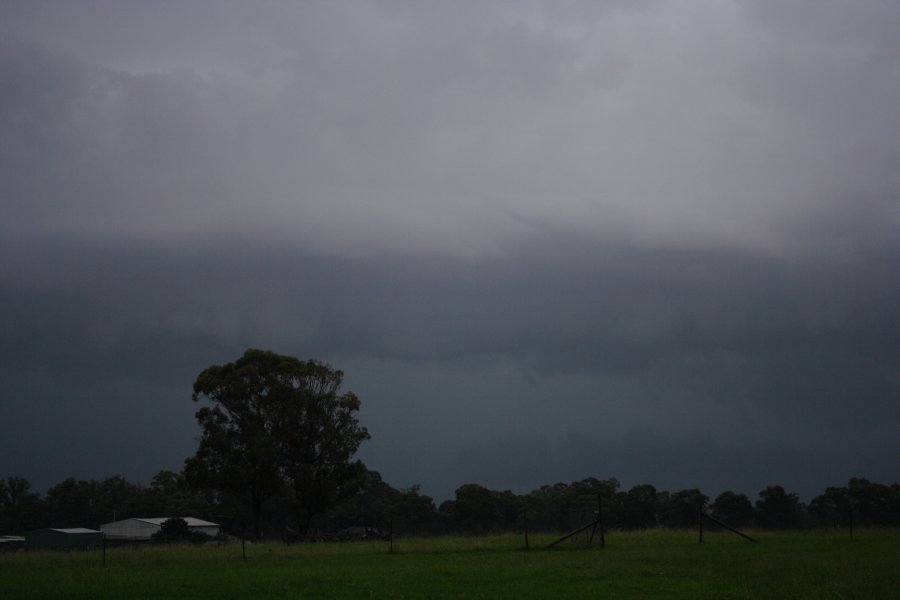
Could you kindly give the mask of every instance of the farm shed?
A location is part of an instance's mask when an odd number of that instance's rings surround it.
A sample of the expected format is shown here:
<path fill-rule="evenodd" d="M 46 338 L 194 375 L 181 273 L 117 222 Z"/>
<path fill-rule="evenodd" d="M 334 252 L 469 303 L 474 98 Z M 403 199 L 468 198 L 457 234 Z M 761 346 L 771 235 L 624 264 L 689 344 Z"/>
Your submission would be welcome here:
<path fill-rule="evenodd" d="M 130 542 L 145 541 L 150 541 L 153 535 L 161 530 L 162 524 L 170 517 L 160 517 L 156 518 L 130 518 L 104 524 L 100 526 L 100 530 L 105 534 L 107 541 L 126 541 Z M 219 524 L 191 517 L 180 517 L 185 521 L 192 532 L 200 532 L 214 537 L 219 534 Z"/>
<path fill-rule="evenodd" d="M 0 537 L 0 552 L 16 551 L 23 548 L 25 543 L 25 538 L 21 536 L 11 536 L 5 535 Z"/>
<path fill-rule="evenodd" d="M 63 550 L 90 549 L 100 547 L 103 542 L 103 533 L 97 530 L 82 528 L 47 528 L 30 531 L 24 534 L 26 550 Z"/>

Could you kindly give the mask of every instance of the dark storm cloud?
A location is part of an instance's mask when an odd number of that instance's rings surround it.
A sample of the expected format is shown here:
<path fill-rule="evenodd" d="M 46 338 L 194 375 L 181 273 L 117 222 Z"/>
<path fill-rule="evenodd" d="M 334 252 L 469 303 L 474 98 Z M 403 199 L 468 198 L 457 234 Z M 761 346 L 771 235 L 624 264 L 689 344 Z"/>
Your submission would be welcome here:
<path fill-rule="evenodd" d="M 464 480 L 517 488 L 590 475 L 669 486 L 730 485 L 751 493 L 780 455 L 784 485 L 825 486 L 848 475 L 888 474 L 897 454 L 900 281 L 895 274 L 900 254 L 900 143 L 897 8 L 883 3 L 725 2 L 614 2 L 512 3 L 183 3 L 164 11 L 144 3 L 6 2 L 0 8 L 0 377 L 4 423 L 17 434 L 0 440 L 0 474 L 19 471 L 46 485 L 67 475 L 100 476 L 112 471 L 146 479 L 158 468 L 176 468 L 194 449 L 190 384 L 199 370 L 255 346 L 334 361 L 360 396 L 373 438 L 363 450 L 365 461 L 399 485 L 423 482 L 444 496 Z M 676 465 L 696 465 L 709 455 L 696 478 Z M 745 480 L 730 479 L 729 463 L 740 464 Z M 152 442 L 157 431 L 168 431 L 165 449 Z"/>
<path fill-rule="evenodd" d="M 176 430 L 186 432 L 180 452 L 190 453 L 190 383 L 206 364 L 234 359 L 246 346 L 262 346 L 327 359 L 348 370 L 349 384 L 373 406 L 369 421 L 392 441 L 373 439 L 373 447 L 390 446 L 399 437 L 450 447 L 432 450 L 448 472 L 461 473 L 472 463 L 488 477 L 484 461 L 459 461 L 452 438 L 483 440 L 482 431 L 555 438 L 541 427 L 595 438 L 604 456 L 617 456 L 606 472 L 615 477 L 634 454 L 602 439 L 641 425 L 685 436 L 696 427 L 740 431 L 750 438 L 823 450 L 888 452 L 900 419 L 896 402 L 899 282 L 892 275 L 897 253 L 867 258 L 865 266 L 786 264 L 727 252 L 644 252 L 626 248 L 574 244 L 551 253 L 522 249 L 512 259 L 469 262 L 460 259 L 334 258 L 244 247 L 239 251 L 159 250 L 62 242 L 51 251 L 33 247 L 16 261 L 4 261 L 2 295 L 4 372 L 11 413 L 18 402 L 45 404 L 47 414 L 66 413 L 65 427 L 99 425 L 126 406 L 146 411 L 145 389 L 160 395 L 136 428 L 163 428 L 181 414 Z M 535 472 L 547 473 L 568 459 L 550 454 Z M 384 385 L 368 382 L 386 368 L 394 377 Z M 520 452 L 487 452 L 515 464 Z M 25 427 L 36 416 L 27 410 L 15 418 Z M 506 361 L 518 366 L 498 374 L 494 365 Z M 402 404 L 415 400 L 420 414 L 410 414 Z M 589 422 L 606 423 L 594 431 Z"/>

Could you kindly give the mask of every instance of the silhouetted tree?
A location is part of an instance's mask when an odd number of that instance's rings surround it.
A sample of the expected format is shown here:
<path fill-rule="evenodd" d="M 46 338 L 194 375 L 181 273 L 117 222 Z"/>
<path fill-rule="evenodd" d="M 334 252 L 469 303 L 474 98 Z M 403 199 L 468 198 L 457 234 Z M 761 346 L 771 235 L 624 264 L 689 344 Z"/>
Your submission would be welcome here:
<path fill-rule="evenodd" d="M 529 528 L 533 530 L 560 531 L 569 530 L 576 524 L 572 519 L 573 514 L 583 514 L 583 510 L 593 510 L 597 505 L 597 497 L 602 496 L 604 505 L 604 514 L 608 517 L 607 526 L 615 522 L 615 515 L 617 508 L 616 496 L 620 483 L 614 479 L 601 480 L 594 478 L 588 478 L 568 484 L 560 482 L 552 485 L 545 485 L 525 495 L 520 502 L 520 512 L 527 512 L 528 516 Z"/>
<path fill-rule="evenodd" d="M 797 495 L 786 491 L 782 486 L 776 485 L 767 487 L 759 493 L 759 498 L 756 503 L 756 520 L 758 525 L 763 528 L 776 529 L 794 528 L 800 526 L 803 508 Z"/>
<path fill-rule="evenodd" d="M 708 502 L 709 498 L 698 489 L 694 488 L 680 491 L 670 494 L 666 502 L 661 508 L 660 520 L 662 525 L 675 528 L 692 528 L 697 526 L 698 522 L 700 509 Z"/>
<path fill-rule="evenodd" d="M 848 524 L 852 514 L 853 522 L 858 525 L 869 526 L 891 526 L 900 525 L 900 487 L 896 484 L 890 486 L 871 482 L 867 479 L 854 477 L 849 480 L 847 486 L 835 487 L 828 487 L 824 493 L 816 497 L 811 501 L 808 509 L 820 525 L 836 525 Z"/>
<path fill-rule="evenodd" d="M 653 485 L 645 484 L 640 484 L 634 486 L 626 492 L 622 492 L 618 496 L 616 515 L 616 525 L 623 529 L 642 529 L 656 527 L 659 507 L 660 494 Z"/>
<path fill-rule="evenodd" d="M 326 513 L 315 519 L 314 523 L 315 527 L 329 531 L 338 530 L 353 526 L 370 526 L 379 527 L 384 525 L 389 518 L 387 515 L 391 505 L 395 502 L 400 492 L 385 482 L 377 471 L 366 470 L 361 484 L 355 493 L 334 506 Z"/>
<path fill-rule="evenodd" d="M 48 490 L 46 498 L 48 525 L 55 527 L 86 527 L 97 528 L 103 523 L 131 516 L 137 516 L 144 503 L 146 490 L 129 482 L 120 476 L 113 476 L 102 480 L 78 480 L 74 478 L 68 478 Z"/>
<path fill-rule="evenodd" d="M 883 526 L 900 524 L 898 520 L 899 500 L 896 487 L 893 489 L 889 486 L 872 482 L 864 478 L 851 478 L 848 482 L 846 489 L 854 516 L 854 521 L 860 525 L 875 526 Z"/>
<path fill-rule="evenodd" d="M 45 505 L 39 494 L 31 491 L 31 485 L 24 477 L 11 476 L 0 480 L 0 532 L 7 533 L 19 533 L 40 527 L 45 517 Z"/>
<path fill-rule="evenodd" d="M 154 543 L 177 544 L 200 544 L 210 540 L 211 536 L 199 531 L 192 531 L 186 521 L 179 517 L 174 517 L 168 519 L 161 524 L 160 531 L 152 535 L 152 540 Z"/>
<path fill-rule="evenodd" d="M 556 531 L 564 529 L 568 526 L 569 517 L 567 508 L 569 492 L 569 485 L 560 482 L 553 485 L 544 485 L 526 495 L 523 500 L 523 513 L 527 515 L 529 526 L 532 530 L 549 530 Z"/>
<path fill-rule="evenodd" d="M 353 526 L 367 526 L 385 530 L 392 524 L 396 530 L 404 533 L 417 532 L 427 532 L 439 528 L 445 521 L 437 512 L 432 498 L 421 494 L 419 486 L 415 485 L 407 489 L 399 490 L 385 483 L 377 471 L 366 470 L 364 482 L 358 491 L 314 520 L 314 527 L 329 531 L 334 531 Z"/>
<path fill-rule="evenodd" d="M 455 492 L 455 500 L 443 502 L 438 510 L 463 530 L 475 533 L 482 533 L 498 529 L 501 521 L 501 510 L 496 498 L 490 490 L 478 484 L 471 483 L 460 486 Z"/>
<path fill-rule="evenodd" d="M 169 470 L 161 470 L 152 478 L 149 489 L 145 493 L 140 512 L 143 514 L 160 516 L 177 515 L 212 518 L 211 512 L 219 508 L 219 504 L 214 496 L 204 494 L 190 486 L 183 472 L 176 472 Z"/>
<path fill-rule="evenodd" d="M 429 496 L 421 494 L 419 485 L 415 485 L 409 488 L 399 491 L 387 509 L 386 516 L 389 521 L 393 521 L 399 529 L 418 531 L 427 531 L 442 524 L 433 499 Z"/>
<path fill-rule="evenodd" d="M 849 522 L 851 501 L 849 493 L 846 487 L 831 486 L 826 488 L 825 492 L 813 498 L 808 507 L 808 511 L 818 525 L 823 526 L 839 526 Z"/>
<path fill-rule="evenodd" d="M 71 477 L 48 489 L 46 497 L 48 512 L 48 524 L 53 527 L 63 528 L 74 527 L 96 526 L 103 516 L 98 514 L 94 508 L 98 500 L 98 496 L 96 482 L 75 479 Z"/>
<path fill-rule="evenodd" d="M 738 528 L 750 526 L 753 522 L 754 516 L 754 509 L 750 500 L 745 494 L 726 491 L 718 495 L 711 506 L 711 515 L 717 519 L 733 527 Z"/>
<path fill-rule="evenodd" d="M 96 491 L 95 520 L 92 524 L 96 527 L 105 522 L 132 516 L 140 516 L 142 507 L 148 491 L 140 486 L 131 483 L 123 477 L 116 475 L 97 482 L 90 482 Z"/>
<path fill-rule="evenodd" d="M 194 383 L 193 400 L 209 399 L 213 406 L 203 406 L 196 414 L 202 433 L 196 455 L 186 461 L 185 472 L 191 482 L 200 487 L 224 491 L 248 498 L 255 535 L 260 534 L 260 517 L 265 501 L 286 490 L 290 495 L 297 526 L 304 531 L 308 529 L 311 519 L 361 486 L 365 471 L 361 462 L 351 460 L 362 441 L 369 438 L 368 431 L 358 423 L 359 400 L 351 391 L 338 395 L 344 373 L 316 361 L 304 361 L 267 351 L 249 349 L 236 362 L 206 368 Z"/>

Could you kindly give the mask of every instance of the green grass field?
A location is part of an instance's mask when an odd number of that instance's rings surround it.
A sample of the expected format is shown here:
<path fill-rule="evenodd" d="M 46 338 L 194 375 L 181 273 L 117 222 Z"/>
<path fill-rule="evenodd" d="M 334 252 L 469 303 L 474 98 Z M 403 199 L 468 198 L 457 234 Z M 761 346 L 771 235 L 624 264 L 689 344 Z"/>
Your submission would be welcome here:
<path fill-rule="evenodd" d="M 761 543 L 753 545 L 728 533 L 706 533 L 704 545 L 698 544 L 696 533 L 664 531 L 610 533 L 606 548 L 566 542 L 551 551 L 543 548 L 553 537 L 531 535 L 531 551 L 523 550 L 523 537 L 510 535 L 397 540 L 392 554 L 384 542 L 323 543 L 288 546 L 277 544 L 247 545 L 247 560 L 242 560 L 240 543 L 217 547 L 159 547 L 108 549 L 105 568 L 101 552 L 37 552 L 0 555 L 0 598 L 239 598 L 262 597 L 334 598 L 541 598 L 545 597 L 773 599 L 794 598 L 900 598 L 900 531 L 858 531 L 853 541 L 840 531 L 801 533 L 755 532 Z"/>

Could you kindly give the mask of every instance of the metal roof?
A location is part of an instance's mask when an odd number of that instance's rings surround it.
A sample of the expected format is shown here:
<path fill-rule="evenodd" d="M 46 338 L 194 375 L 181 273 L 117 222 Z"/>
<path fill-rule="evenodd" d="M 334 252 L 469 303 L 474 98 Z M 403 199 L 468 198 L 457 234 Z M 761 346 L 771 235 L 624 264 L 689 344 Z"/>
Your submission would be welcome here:
<path fill-rule="evenodd" d="M 219 524 L 207 521 L 192 517 L 178 517 L 185 521 L 188 526 L 195 527 L 209 526 L 210 527 L 218 527 Z M 160 517 L 158 518 L 136 518 L 136 520 L 142 521 L 158 525 L 160 525 L 173 517 Z"/>
<path fill-rule="evenodd" d="M 98 530 L 96 530 L 85 528 L 48 528 L 48 530 L 68 534 L 98 533 L 102 533 Z"/>
<path fill-rule="evenodd" d="M 119 523 L 129 521 L 138 521 L 160 526 L 163 523 L 173 517 L 141 518 L 139 516 L 110 523 L 105 523 L 103 526 L 113 525 L 115 523 Z M 189 527 L 219 527 L 219 524 L 192 517 L 178 517 L 185 521 Z"/>

